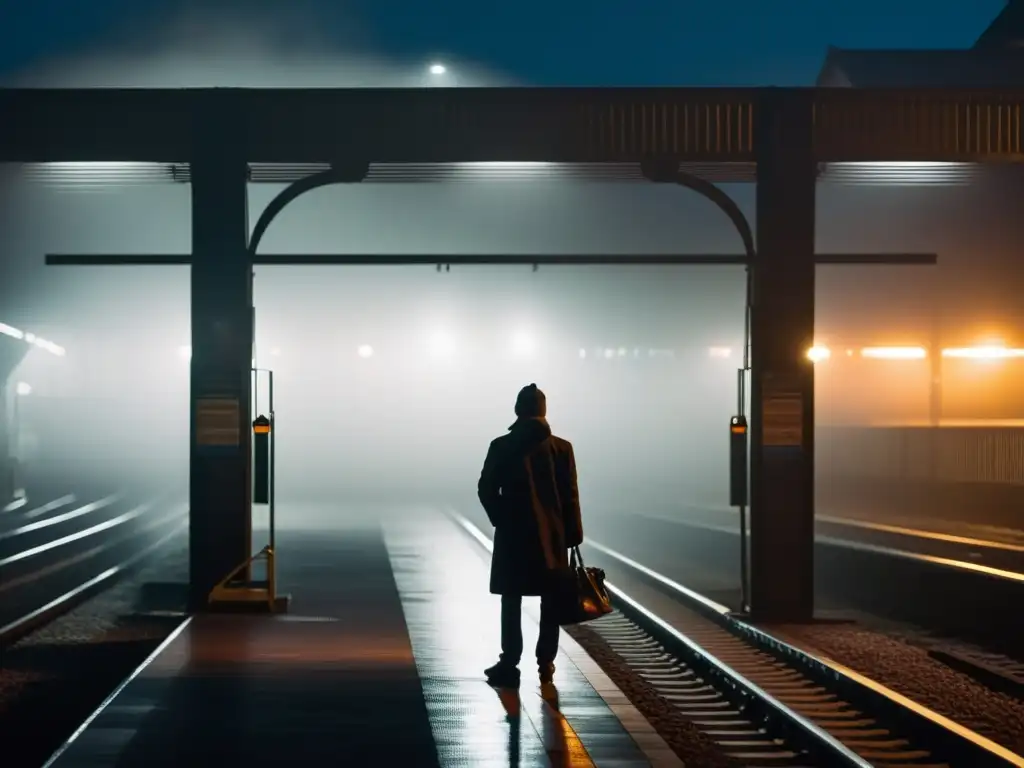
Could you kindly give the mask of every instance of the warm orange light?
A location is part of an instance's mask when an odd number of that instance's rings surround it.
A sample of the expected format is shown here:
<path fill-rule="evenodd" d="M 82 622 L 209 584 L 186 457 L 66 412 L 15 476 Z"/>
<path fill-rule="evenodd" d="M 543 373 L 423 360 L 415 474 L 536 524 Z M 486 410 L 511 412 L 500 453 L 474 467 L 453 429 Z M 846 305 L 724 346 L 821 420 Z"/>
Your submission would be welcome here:
<path fill-rule="evenodd" d="M 897 347 L 866 347 L 861 350 L 861 355 L 866 358 L 896 360 L 902 360 L 923 359 L 927 357 L 927 350 L 922 347 Z"/>
<path fill-rule="evenodd" d="M 950 348 L 942 350 L 942 357 L 982 360 L 998 360 L 1024 357 L 1024 349 L 1010 348 L 1000 345 L 988 345 L 962 348 Z"/>
<path fill-rule="evenodd" d="M 816 345 L 810 348 L 807 353 L 807 358 L 815 363 L 829 359 L 831 356 L 831 352 L 827 347 Z"/>

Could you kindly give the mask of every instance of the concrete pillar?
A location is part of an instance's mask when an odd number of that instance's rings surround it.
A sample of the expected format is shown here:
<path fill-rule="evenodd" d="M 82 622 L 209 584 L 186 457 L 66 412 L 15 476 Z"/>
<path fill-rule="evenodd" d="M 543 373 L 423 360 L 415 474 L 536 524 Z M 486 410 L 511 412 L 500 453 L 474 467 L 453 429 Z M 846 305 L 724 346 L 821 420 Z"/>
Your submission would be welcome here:
<path fill-rule="evenodd" d="M 770 93 L 759 106 L 756 134 L 758 157 L 756 201 L 757 256 L 753 270 L 751 406 L 751 615 L 756 621 L 799 622 L 811 620 L 814 606 L 814 371 L 806 353 L 814 341 L 815 285 L 815 160 L 812 150 L 812 95 L 795 92 Z"/>
<path fill-rule="evenodd" d="M 190 542 L 190 603 L 192 610 L 202 610 L 213 587 L 251 555 L 250 406 L 251 395 L 250 372 L 253 353 L 252 267 L 247 251 L 248 239 L 247 170 L 240 133 L 228 116 L 208 110 L 198 117 L 191 173 L 192 198 L 191 339 Z"/>

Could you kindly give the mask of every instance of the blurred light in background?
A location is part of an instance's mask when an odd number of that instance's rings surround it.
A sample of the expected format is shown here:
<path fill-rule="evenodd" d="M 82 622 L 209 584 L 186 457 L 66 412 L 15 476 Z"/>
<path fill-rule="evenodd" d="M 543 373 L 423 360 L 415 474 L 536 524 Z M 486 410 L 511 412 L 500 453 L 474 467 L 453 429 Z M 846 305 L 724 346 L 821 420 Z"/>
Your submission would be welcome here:
<path fill-rule="evenodd" d="M 18 382 L 16 386 L 16 394 L 20 396 L 27 396 L 31 394 L 32 390 L 31 385 L 25 382 Z"/>
<path fill-rule="evenodd" d="M 942 356 L 950 358 L 961 358 L 981 360 L 998 360 L 1024 357 L 1024 349 L 1008 348 L 1002 345 L 986 345 L 971 347 L 942 349 Z"/>
<path fill-rule="evenodd" d="M 531 356 L 536 350 L 536 345 L 532 336 L 522 330 L 514 334 L 511 341 L 512 351 L 518 356 Z"/>
<path fill-rule="evenodd" d="M 366 344 L 358 346 L 357 353 L 360 358 L 366 359 L 372 357 L 374 353 L 373 346 Z"/>
<path fill-rule="evenodd" d="M 451 334 L 444 330 L 436 330 L 431 335 L 429 341 L 429 349 L 431 356 L 440 359 L 450 359 L 455 356 L 456 348 L 455 340 Z"/>
<path fill-rule="evenodd" d="M 0 322 L 0 333 L 16 339 L 22 340 L 37 347 L 45 350 L 57 356 L 65 356 L 65 349 L 57 344 L 34 334 Z"/>
<path fill-rule="evenodd" d="M 190 361 L 192 354 L 192 349 L 190 345 L 183 345 L 179 347 L 178 353 L 182 360 Z"/>
<path fill-rule="evenodd" d="M 810 348 L 807 353 L 807 358 L 814 363 L 820 362 L 829 359 L 831 356 L 831 352 L 829 348 L 824 346 L 815 345 Z"/>
<path fill-rule="evenodd" d="M 727 347 L 716 346 L 709 348 L 709 355 L 713 358 L 725 359 L 731 357 L 732 352 L 731 348 Z"/>
<path fill-rule="evenodd" d="M 429 70 L 430 74 L 435 76 L 439 76 L 443 75 L 447 73 L 447 67 L 443 64 L 436 62 L 430 65 Z"/>
<path fill-rule="evenodd" d="M 861 355 L 866 358 L 898 360 L 923 359 L 927 357 L 927 350 L 922 347 L 895 347 L 866 347 L 861 350 Z"/>

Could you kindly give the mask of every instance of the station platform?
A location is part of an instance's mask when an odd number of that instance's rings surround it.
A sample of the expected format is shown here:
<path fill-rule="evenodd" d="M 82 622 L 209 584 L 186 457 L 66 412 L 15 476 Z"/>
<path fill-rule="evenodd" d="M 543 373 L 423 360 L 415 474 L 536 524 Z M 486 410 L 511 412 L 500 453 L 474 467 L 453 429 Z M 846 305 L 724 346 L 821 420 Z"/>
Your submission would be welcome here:
<path fill-rule="evenodd" d="M 499 648 L 499 599 L 487 593 L 488 552 L 440 510 L 418 509 L 368 515 L 326 509 L 318 520 L 278 533 L 281 588 L 294 596 L 288 616 L 196 615 L 57 753 L 48 765 L 66 768 L 219 764 L 223 765 L 596 766 L 682 766 L 653 728 L 575 642 L 563 631 L 553 690 L 542 691 L 533 673 L 533 659 L 525 655 L 520 691 L 496 690 L 485 683 L 481 671 L 495 661 Z M 530 650 L 537 633 L 537 606 L 528 600 L 524 609 L 524 638 Z"/>

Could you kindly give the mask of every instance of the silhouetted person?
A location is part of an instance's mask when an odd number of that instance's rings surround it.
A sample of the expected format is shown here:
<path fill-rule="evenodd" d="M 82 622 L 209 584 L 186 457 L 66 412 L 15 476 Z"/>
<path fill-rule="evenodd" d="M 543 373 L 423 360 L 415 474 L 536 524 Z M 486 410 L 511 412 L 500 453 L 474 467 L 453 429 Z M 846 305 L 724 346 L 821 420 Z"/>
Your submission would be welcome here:
<path fill-rule="evenodd" d="M 495 530 L 490 579 L 490 592 L 501 596 L 501 654 L 499 662 L 485 671 L 490 683 L 501 688 L 519 685 L 520 673 L 518 666 L 523 650 L 521 611 L 523 596 L 541 596 L 541 619 L 536 653 L 541 683 L 551 683 L 558 646 L 559 624 L 551 617 L 550 602 L 544 598 L 552 583 L 552 571 L 569 567 L 568 549 L 582 543 L 583 534 L 574 453 L 570 442 L 554 436 L 546 420 L 546 397 L 533 383 L 519 391 L 515 406 L 516 420 L 507 434 L 497 438 L 490 445 L 478 485 L 479 498 Z"/>

